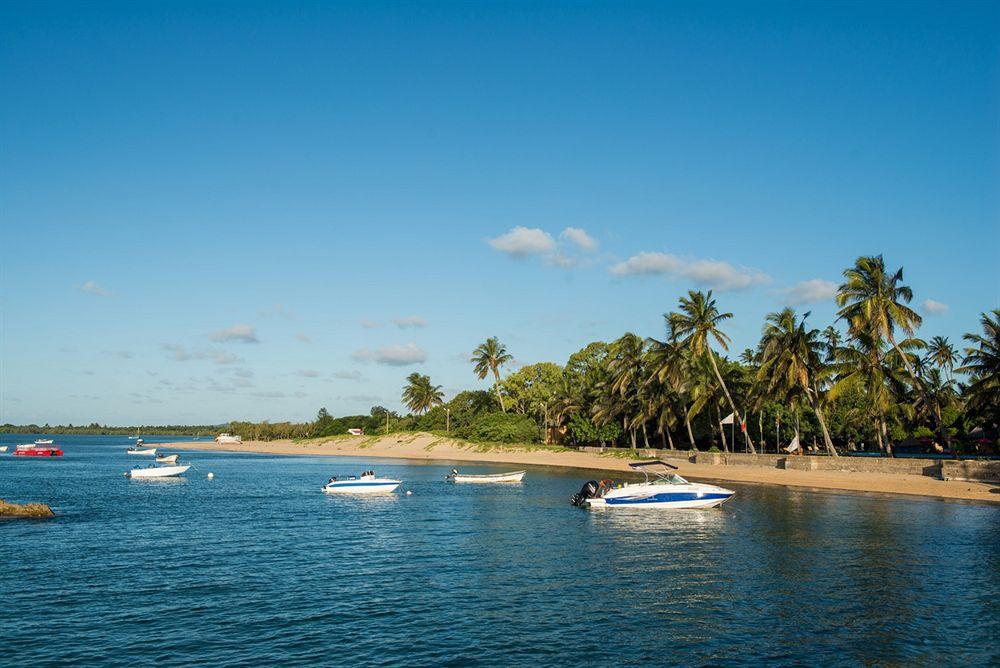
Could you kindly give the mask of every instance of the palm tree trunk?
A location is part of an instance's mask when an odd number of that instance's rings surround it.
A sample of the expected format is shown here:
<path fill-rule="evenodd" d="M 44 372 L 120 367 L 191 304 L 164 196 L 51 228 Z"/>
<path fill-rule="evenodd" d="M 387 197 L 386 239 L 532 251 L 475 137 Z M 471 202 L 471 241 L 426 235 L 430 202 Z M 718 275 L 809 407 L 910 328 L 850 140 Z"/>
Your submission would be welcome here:
<path fill-rule="evenodd" d="M 885 445 L 882 438 L 881 422 L 881 418 L 876 418 L 876 438 L 879 450 L 884 456 L 886 453 Z"/>
<path fill-rule="evenodd" d="M 742 425 L 743 422 L 742 417 L 736 406 L 722 377 L 717 365 L 714 354 L 710 348 L 707 348 L 707 354 L 710 360 L 713 371 L 721 387 L 735 417 Z M 752 440 L 747 431 L 747 443 L 752 454 L 756 454 L 757 452 Z"/>
<path fill-rule="evenodd" d="M 668 446 L 670 450 L 676 450 L 669 427 L 665 427 L 664 430 L 669 446 Z"/>
<path fill-rule="evenodd" d="M 947 448 L 950 444 L 950 438 L 944 425 L 941 415 L 932 409 L 926 390 L 922 382 L 917 375 L 908 358 L 898 346 L 892 333 L 888 332 L 887 337 L 893 348 L 900 357 L 907 372 L 911 378 L 925 407 L 931 412 L 934 417 L 939 438 L 941 438 Z"/>
<path fill-rule="evenodd" d="M 690 449 L 695 450 L 697 449 L 691 425 L 691 423 L 686 410 L 685 413 L 684 420 L 689 439 Z"/>
<path fill-rule="evenodd" d="M 892 446 L 889 437 L 886 420 L 882 419 L 881 426 L 882 438 L 885 445 L 885 451 L 889 457 L 894 457 Z"/>
<path fill-rule="evenodd" d="M 813 410 L 821 427 L 825 447 L 829 455 L 835 457 L 839 456 L 834 447 L 822 412 L 820 408 L 817 396 L 812 392 L 808 393 L 811 404 Z"/>
<path fill-rule="evenodd" d="M 501 406 L 502 412 L 506 413 L 505 403 L 502 396 L 499 385 L 500 381 L 498 370 L 495 366 L 492 369 L 495 379 L 495 391 Z"/>
<path fill-rule="evenodd" d="M 644 421 L 642 424 L 642 430 L 645 448 L 649 449 L 650 446 L 649 443 L 646 425 Z"/>
<path fill-rule="evenodd" d="M 723 445 L 723 450 L 728 453 L 729 451 L 727 440 L 724 431 L 725 431 L 724 426 L 721 422 L 721 415 L 719 410 L 716 405 L 716 421 L 721 437 L 721 441 Z"/>

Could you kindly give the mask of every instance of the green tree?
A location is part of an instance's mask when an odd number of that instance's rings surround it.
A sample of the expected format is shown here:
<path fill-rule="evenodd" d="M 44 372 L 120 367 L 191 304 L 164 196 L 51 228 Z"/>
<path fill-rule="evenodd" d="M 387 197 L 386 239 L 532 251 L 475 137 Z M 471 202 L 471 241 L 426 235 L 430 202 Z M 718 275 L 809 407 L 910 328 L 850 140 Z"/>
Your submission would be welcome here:
<path fill-rule="evenodd" d="M 665 316 L 669 321 L 669 327 L 683 345 L 690 349 L 695 357 L 707 357 L 715 376 L 732 411 L 738 421 L 743 422 L 743 417 L 732 398 L 719 370 L 710 342 L 712 339 L 724 350 L 728 350 L 730 338 L 719 329 L 719 325 L 732 317 L 732 313 L 720 313 L 710 291 L 706 294 L 699 291 L 689 291 L 688 296 L 680 299 L 680 311 L 671 313 Z M 747 444 L 751 452 L 756 453 L 752 438 L 747 431 Z"/>
<path fill-rule="evenodd" d="M 475 365 L 474 369 L 479 379 L 483 379 L 492 372 L 494 379 L 494 388 L 503 412 L 507 411 L 500 389 L 500 380 L 499 369 L 505 364 L 509 362 L 514 358 L 507 352 L 505 345 L 500 342 L 497 337 L 490 337 L 476 348 L 470 360 Z"/>
<path fill-rule="evenodd" d="M 1000 309 L 993 309 L 991 313 L 982 313 L 980 320 L 983 334 L 967 333 L 963 338 L 972 345 L 966 347 L 962 366 L 957 371 L 968 375 L 971 381 L 965 391 L 968 407 L 972 410 L 982 413 L 994 419 L 1000 414 Z"/>
<path fill-rule="evenodd" d="M 407 384 L 404 388 L 402 395 L 403 402 L 410 410 L 416 413 L 425 413 L 435 406 L 443 403 L 443 393 L 441 387 L 432 384 L 429 376 L 413 372 L 407 378 Z"/>
<path fill-rule="evenodd" d="M 928 358 L 939 368 L 947 374 L 950 380 L 955 365 L 959 360 L 958 354 L 955 348 L 949 341 L 947 337 L 935 336 L 928 342 Z"/>

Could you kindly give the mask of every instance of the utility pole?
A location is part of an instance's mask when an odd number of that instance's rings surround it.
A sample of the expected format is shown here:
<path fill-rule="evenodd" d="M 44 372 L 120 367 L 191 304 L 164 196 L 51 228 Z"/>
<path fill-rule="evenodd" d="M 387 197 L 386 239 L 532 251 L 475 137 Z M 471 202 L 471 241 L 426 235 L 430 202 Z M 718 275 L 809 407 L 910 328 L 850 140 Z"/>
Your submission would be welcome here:
<path fill-rule="evenodd" d="M 450 408 L 446 407 L 446 432 L 450 434 Z"/>
<path fill-rule="evenodd" d="M 389 412 L 387 408 L 385 412 L 386 418 L 385 434 L 388 435 L 389 431 Z"/>

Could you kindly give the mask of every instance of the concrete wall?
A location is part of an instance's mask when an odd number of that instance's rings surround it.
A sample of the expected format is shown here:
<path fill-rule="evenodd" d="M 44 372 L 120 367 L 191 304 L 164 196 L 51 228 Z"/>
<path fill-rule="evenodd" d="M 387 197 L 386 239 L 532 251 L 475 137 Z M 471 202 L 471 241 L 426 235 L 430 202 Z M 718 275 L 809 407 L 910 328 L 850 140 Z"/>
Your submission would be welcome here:
<path fill-rule="evenodd" d="M 942 478 L 970 481 L 995 482 L 1000 483 L 1000 461 L 960 461 L 946 460 L 942 462 L 941 472 Z"/>
<path fill-rule="evenodd" d="M 635 451 L 636 457 L 663 460 L 725 466 L 751 466 L 800 470 L 850 471 L 868 473 L 922 475 L 962 480 L 1000 482 L 1000 461 L 966 461 L 907 458 L 805 456 L 711 452 L 695 452 L 684 450 L 639 449 Z M 580 451 L 599 453 L 608 451 L 598 447 L 578 447 Z"/>

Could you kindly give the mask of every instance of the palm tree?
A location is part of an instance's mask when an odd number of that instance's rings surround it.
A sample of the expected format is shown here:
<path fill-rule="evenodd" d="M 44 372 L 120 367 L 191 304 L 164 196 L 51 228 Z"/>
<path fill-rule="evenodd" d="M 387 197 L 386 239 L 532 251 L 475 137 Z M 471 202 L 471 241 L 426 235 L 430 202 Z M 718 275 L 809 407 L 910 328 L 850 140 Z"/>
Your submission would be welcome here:
<path fill-rule="evenodd" d="M 728 350 L 730 338 L 719 329 L 720 323 L 731 318 L 732 313 L 720 313 L 710 291 L 706 294 L 699 291 L 689 291 L 688 296 L 679 300 L 680 312 L 673 312 L 665 316 L 669 322 L 668 326 L 682 345 L 690 349 L 696 357 L 707 357 L 717 380 L 736 419 L 743 423 L 743 419 L 732 398 L 719 370 L 710 342 L 713 338 L 724 350 Z M 748 431 L 746 435 L 748 446 L 752 453 L 757 454 Z"/>
<path fill-rule="evenodd" d="M 823 330 L 822 335 L 825 344 L 826 356 L 826 361 L 830 362 L 833 358 L 833 352 L 842 344 L 842 338 L 840 333 L 834 326 L 830 325 Z"/>
<path fill-rule="evenodd" d="M 623 416 L 623 428 L 630 433 L 632 448 L 636 448 L 636 429 L 641 426 L 645 443 L 648 448 L 648 436 L 645 425 L 645 414 L 641 394 L 640 383 L 645 380 L 644 369 L 645 341 L 633 333 L 627 333 L 610 345 L 608 360 L 608 369 L 611 375 L 610 390 L 612 397 L 617 397 L 617 401 L 612 401 L 610 406 Z"/>
<path fill-rule="evenodd" d="M 1000 309 L 993 309 L 991 313 L 983 313 L 980 318 L 983 334 L 966 333 L 962 338 L 974 345 L 965 348 L 965 355 L 962 367 L 956 370 L 970 376 L 971 382 L 966 389 L 969 407 L 975 410 L 995 412 L 1000 413 Z"/>
<path fill-rule="evenodd" d="M 494 388 L 501 406 L 502 411 L 506 412 L 504 400 L 500 390 L 500 383 L 499 368 L 513 359 L 512 355 L 508 354 L 506 347 L 495 337 L 490 337 L 476 348 L 470 360 L 475 366 L 474 370 L 479 379 L 483 379 L 492 372 L 494 379 Z"/>
<path fill-rule="evenodd" d="M 428 375 L 424 375 L 414 372 L 407 377 L 407 384 L 404 388 L 402 395 L 403 403 L 412 411 L 418 413 L 426 413 L 434 406 L 443 404 L 443 394 L 441 386 L 433 385 Z"/>
<path fill-rule="evenodd" d="M 955 348 L 949 341 L 947 337 L 934 336 L 928 344 L 928 358 L 942 370 L 946 371 L 950 380 L 955 364 L 960 359 Z"/>
<path fill-rule="evenodd" d="M 757 382 L 766 386 L 766 393 L 784 395 L 793 401 L 803 396 L 812 408 L 820 425 L 826 449 L 831 456 L 838 456 L 831 439 L 820 403 L 819 383 L 826 370 L 820 354 L 824 345 L 819 340 L 820 332 L 815 329 L 806 330 L 805 323 L 808 312 L 798 321 L 793 308 L 786 308 L 781 311 L 768 314 L 760 346 L 761 352 L 761 365 L 757 377 Z"/>
<path fill-rule="evenodd" d="M 902 284 L 904 269 L 900 268 L 893 273 L 887 272 L 883 256 L 859 256 L 854 266 L 844 271 L 845 282 L 839 286 L 836 301 L 841 308 L 837 315 L 847 321 L 852 335 L 862 330 L 871 334 L 877 342 L 886 339 L 899 356 L 924 405 L 930 405 L 926 392 L 909 358 L 900 348 L 893 333 L 898 328 L 910 337 L 922 322 L 921 316 L 907 306 L 913 295 L 910 287 Z M 941 439 L 947 443 L 949 437 L 941 420 L 937 420 L 937 430 Z"/>

